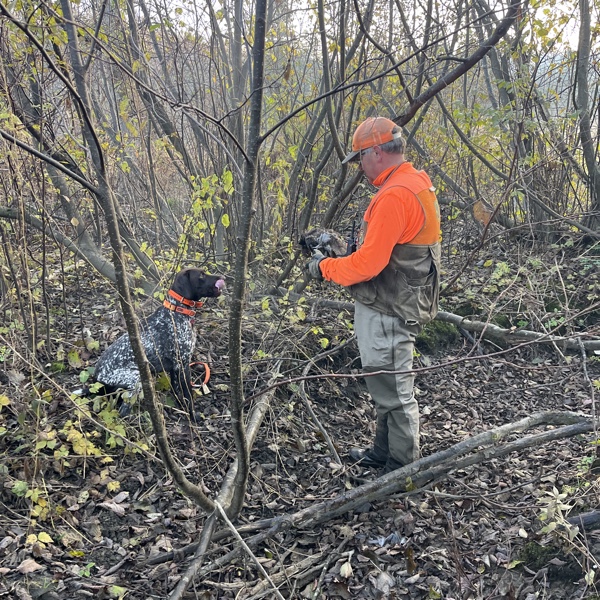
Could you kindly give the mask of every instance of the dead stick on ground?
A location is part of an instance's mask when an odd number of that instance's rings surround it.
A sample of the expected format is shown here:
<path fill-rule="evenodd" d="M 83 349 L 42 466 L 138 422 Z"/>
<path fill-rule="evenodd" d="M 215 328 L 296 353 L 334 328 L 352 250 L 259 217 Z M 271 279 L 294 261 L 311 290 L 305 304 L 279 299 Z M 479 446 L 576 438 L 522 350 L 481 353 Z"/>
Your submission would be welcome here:
<path fill-rule="evenodd" d="M 277 585 L 288 582 L 291 578 L 296 576 L 303 577 L 305 574 L 306 569 L 314 568 L 313 565 L 322 558 L 323 553 L 319 552 L 287 567 L 287 568 L 282 567 L 281 571 L 271 576 L 271 580 Z M 256 598 L 263 595 L 267 592 L 268 582 L 262 581 L 247 591 L 250 595 L 247 600 L 252 600 L 252 598 Z M 318 566 L 316 567 L 320 569 L 322 567 Z"/>
<path fill-rule="evenodd" d="M 480 321 L 472 321 L 459 315 L 439 310 L 435 320 L 450 323 L 471 332 L 485 332 L 484 338 L 499 339 L 512 344 L 527 344 L 538 343 L 547 344 L 553 342 L 559 343 L 569 350 L 576 350 L 580 347 L 576 336 L 570 337 L 561 336 L 553 334 L 557 327 L 548 334 L 525 330 L 519 330 L 505 329 L 493 324 Z M 354 304 L 350 302 L 321 300 L 313 300 L 309 299 L 308 303 L 315 307 L 324 307 L 339 310 L 346 310 L 351 313 L 354 311 Z M 572 321 L 599 309 L 600 303 L 597 302 L 573 314 L 568 321 Z M 592 339 L 581 342 L 587 351 L 600 350 L 600 340 L 595 336 L 590 336 Z M 296 297 L 291 296 L 290 300 L 296 300 Z"/>
<path fill-rule="evenodd" d="M 311 600 L 317 600 L 320 595 L 320 590 L 322 585 L 329 566 L 334 559 L 336 560 L 341 554 L 343 549 L 348 542 L 350 538 L 345 538 L 339 545 L 335 552 L 328 555 L 328 559 L 326 561 L 323 566 L 318 580 L 315 584 L 314 589 L 312 593 Z"/>
<path fill-rule="evenodd" d="M 308 411 L 311 418 L 323 437 L 328 447 L 333 459 L 336 463 L 341 465 L 342 462 L 326 429 L 321 423 L 313 409 L 312 404 L 305 390 L 305 380 L 300 380 L 298 394 Z M 355 340 L 355 336 L 353 335 L 340 345 L 315 356 L 306 366 L 303 370 L 302 377 L 306 377 L 311 368 L 319 360 L 336 353 Z"/>
<path fill-rule="evenodd" d="M 597 419 L 596 405 L 595 402 L 595 386 L 590 377 L 588 372 L 587 365 L 587 354 L 580 336 L 577 339 L 579 346 L 582 358 L 582 368 L 584 376 L 586 382 L 590 388 L 591 404 L 592 416 L 595 423 Z M 596 426 L 594 429 L 595 436 L 598 437 L 598 432 Z M 599 451 L 600 447 L 597 446 L 597 456 Z"/>
<path fill-rule="evenodd" d="M 436 466 L 445 463 L 455 467 L 454 462 L 457 457 L 477 450 L 477 462 L 482 462 L 488 458 L 481 446 L 497 444 L 508 435 L 522 432 L 533 427 L 547 425 L 556 426 L 570 424 L 580 425 L 583 430 L 572 432 L 563 428 L 549 433 L 559 439 L 593 430 L 595 420 L 569 412 L 547 411 L 533 414 L 519 421 L 500 426 L 469 438 L 447 449 L 421 459 L 399 470 L 354 489 L 326 502 L 334 502 L 341 498 L 341 502 L 349 500 L 349 494 L 358 496 L 358 504 L 364 503 L 372 489 L 382 488 L 382 481 L 405 481 L 420 472 L 421 476 Z M 289 521 L 290 526 L 294 524 L 304 524 L 301 518 L 295 517 L 301 513 L 323 510 L 323 503 L 319 503 L 292 515 L 284 515 L 255 523 L 251 527 L 255 530 L 261 529 L 270 531 L 256 534 L 252 539 L 266 539 L 272 535 L 272 531 L 279 531 L 282 520 Z M 523 443 L 525 447 L 539 443 L 539 439 L 529 436 L 512 444 Z M 164 558 L 158 557 L 147 564 L 158 564 L 175 558 L 172 553 L 165 553 Z M 177 552 L 187 555 L 195 550 L 197 544 L 191 544 Z M 517 448 L 511 446 L 510 451 Z M 391 494 L 399 490 L 391 490 Z M 384 493 L 381 498 L 386 497 Z"/>
<path fill-rule="evenodd" d="M 155 556 L 151 557 L 146 561 L 142 563 L 145 566 L 153 566 L 171 561 L 181 561 L 190 555 L 195 553 L 200 545 L 200 541 L 198 540 L 178 549 Z M 260 522 L 239 526 L 238 531 L 242 534 L 255 534 L 259 531 L 267 529 L 271 526 L 271 522 L 273 518 L 262 520 Z M 213 535 L 211 541 L 214 542 L 220 541 L 231 537 L 230 529 L 222 529 Z"/>
<path fill-rule="evenodd" d="M 218 521 L 218 515 L 216 509 L 208 518 L 204 524 L 200 539 L 197 545 L 192 564 L 199 568 L 203 562 L 209 547 L 215 527 Z M 171 600 L 177 599 L 181 598 L 193 580 L 195 571 L 188 568 L 178 582 L 170 597 Z"/>
<path fill-rule="evenodd" d="M 232 523 L 227 516 L 222 506 L 221 506 L 218 501 L 214 503 L 223 520 L 230 529 L 235 537 L 241 545 L 244 550 L 255 563 L 260 571 L 268 582 L 271 584 L 275 596 L 281 600 L 285 600 L 268 574 L 262 565 L 237 531 Z"/>

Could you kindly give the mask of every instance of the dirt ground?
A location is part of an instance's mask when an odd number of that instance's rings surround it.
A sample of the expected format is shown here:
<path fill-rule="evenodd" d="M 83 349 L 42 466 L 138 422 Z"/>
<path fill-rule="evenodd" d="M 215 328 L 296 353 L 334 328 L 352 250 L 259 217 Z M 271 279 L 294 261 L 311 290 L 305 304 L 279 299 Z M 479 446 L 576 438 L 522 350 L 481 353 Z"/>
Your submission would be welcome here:
<path fill-rule="evenodd" d="M 283 598 L 512 599 L 516 600 L 598 598 L 592 572 L 600 559 L 600 530 L 581 531 L 569 542 L 567 532 L 541 533 L 545 498 L 563 504 L 558 514 L 545 521 L 561 523 L 561 515 L 592 511 L 600 506 L 600 472 L 591 466 L 596 454 L 593 433 L 528 450 L 452 472 L 432 485 L 372 503 L 313 528 L 286 530 L 230 563 L 218 567 L 191 586 L 186 598 L 276 598 L 275 592 L 258 571 L 255 558 L 279 587 Z M 192 558 L 184 553 L 174 557 L 166 553 L 197 541 L 206 516 L 179 492 L 157 458 L 148 416 L 137 411 L 123 421 L 101 400 L 90 400 L 88 417 L 80 418 L 69 391 L 80 386 L 80 373 L 95 362 L 101 349 L 123 330 L 114 303 L 97 296 L 88 315 L 75 315 L 65 328 L 81 362 L 65 358 L 62 372 L 52 362 L 19 378 L 7 368 L 0 375 L 11 404 L 2 411 L 0 486 L 0 598 L 48 600 L 86 598 L 166 599 Z M 421 417 L 422 454 L 428 456 L 484 431 L 547 410 L 593 413 L 591 381 L 600 377 L 600 364 L 576 353 L 564 354 L 557 349 L 526 346 L 489 358 L 500 348 L 486 342 L 476 347 L 458 335 L 451 343 L 439 341 L 435 352 L 420 344 L 415 362 Z M 278 388 L 251 455 L 251 473 L 245 506 L 237 524 L 248 538 L 262 520 L 294 512 L 375 479 L 379 474 L 344 462 L 349 447 L 369 445 L 374 431 L 374 410 L 362 379 L 324 379 L 307 381 L 306 391 L 318 420 L 331 437 L 344 464 L 337 464 L 293 384 Z M 187 476 L 215 494 L 234 456 L 228 411 L 226 309 L 210 302 L 198 323 L 197 360 L 212 364 L 211 394 L 197 397 L 198 423 L 193 425 L 174 408 L 165 409 L 169 436 Z M 350 338 L 351 314 L 323 309 L 302 316 L 263 301 L 249 315 L 244 327 L 247 393 L 251 396 L 267 384 L 275 359 L 283 359 L 283 377 L 299 376 L 309 358 Z M 318 363 L 309 373 L 359 373 L 360 367 L 354 342 Z M 239 544 L 223 529 L 219 539 L 210 549 L 205 565 Z M 32 387 L 46 391 L 47 403 L 32 403 Z M 90 350 L 79 341 L 87 336 L 100 342 Z M 115 432 L 136 443 L 135 447 L 123 446 Z"/>

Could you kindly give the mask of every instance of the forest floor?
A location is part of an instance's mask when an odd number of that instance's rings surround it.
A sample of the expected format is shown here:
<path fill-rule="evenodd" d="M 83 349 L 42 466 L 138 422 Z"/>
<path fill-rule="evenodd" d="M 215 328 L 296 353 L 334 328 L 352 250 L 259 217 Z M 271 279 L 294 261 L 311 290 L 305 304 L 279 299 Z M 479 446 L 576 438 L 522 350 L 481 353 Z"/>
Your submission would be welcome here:
<path fill-rule="evenodd" d="M 86 295 L 66 323 L 58 310 L 55 326 L 64 328 L 64 344 L 40 371 L 20 371 L 16 360 L 0 374 L 10 404 L 2 410 L 0 486 L 0 598 L 51 600 L 122 598 L 141 600 L 167 598 L 192 557 L 167 555 L 198 540 L 206 515 L 180 493 L 156 457 L 151 428 L 145 414 L 136 411 L 124 421 L 102 400 L 91 400 L 84 416 L 68 392 L 80 386 L 80 374 L 95 363 L 100 350 L 124 330 L 116 304 L 94 281 L 80 282 Z M 600 474 L 591 466 L 596 454 L 592 434 L 532 448 L 454 471 L 429 486 L 371 503 L 312 528 L 284 530 L 254 549 L 254 556 L 280 587 L 283 598 L 511 599 L 515 600 L 599 598 L 591 572 L 600 562 L 600 530 L 580 531 L 571 542 L 561 526 L 552 534 L 541 533 L 545 506 L 560 509 L 545 522 L 562 523 L 562 518 L 600 507 Z M 476 346 L 458 336 L 452 342 L 418 345 L 416 390 L 421 410 L 422 455 L 431 455 L 477 434 L 541 411 L 570 411 L 592 414 L 592 381 L 600 377 L 600 362 L 550 347 L 528 345 L 490 356 L 500 348 L 484 341 Z M 375 479 L 379 474 L 345 462 L 349 447 L 369 445 L 374 431 L 374 410 L 362 379 L 322 379 L 306 381 L 306 392 L 317 418 L 333 440 L 343 464 L 334 461 L 323 438 L 292 383 L 277 389 L 251 455 L 251 474 L 244 508 L 237 524 L 246 539 L 263 520 L 299 510 Z M 215 495 L 234 456 L 228 411 L 227 339 L 227 304 L 209 302 L 198 320 L 197 360 L 212 364 L 211 393 L 196 399 L 200 421 L 193 425 L 173 407 L 165 410 L 169 438 L 188 477 Z M 252 304 L 243 328 L 248 396 L 267 385 L 275 359 L 284 358 L 283 377 L 298 376 L 312 357 L 351 338 L 351 314 L 344 311 L 290 307 L 268 300 Z M 191 586 L 186 598 L 276 598 L 247 553 L 242 553 L 235 562 L 217 568 Z M 357 373 L 361 370 L 356 345 L 351 342 L 311 368 L 310 374 Z M 206 557 L 205 565 L 239 544 L 225 531 Z M 124 447 L 120 434 L 136 444 Z"/>

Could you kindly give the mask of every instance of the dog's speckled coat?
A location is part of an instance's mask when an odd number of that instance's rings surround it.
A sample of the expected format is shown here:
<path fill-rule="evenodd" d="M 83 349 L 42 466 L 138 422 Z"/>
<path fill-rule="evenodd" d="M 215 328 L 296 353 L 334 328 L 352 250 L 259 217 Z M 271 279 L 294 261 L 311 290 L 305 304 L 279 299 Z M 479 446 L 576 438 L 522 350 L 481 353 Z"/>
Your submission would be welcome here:
<path fill-rule="evenodd" d="M 168 374 L 174 394 L 183 406 L 187 406 L 192 415 L 192 387 L 189 367 L 196 339 L 196 334 L 193 327 L 194 317 L 179 313 L 162 306 L 141 324 L 141 340 L 152 370 L 155 374 L 163 371 Z M 111 345 L 101 356 L 97 362 L 94 375 L 95 380 L 103 384 L 109 392 L 120 388 L 128 390 L 139 390 L 140 376 L 134 357 L 128 334 L 124 334 Z M 225 285 L 224 280 L 219 276 L 205 275 L 200 269 L 190 268 L 178 272 L 171 289 L 187 300 L 195 301 L 205 297 L 218 297 Z M 185 306 L 172 298 L 168 297 L 173 305 Z"/>

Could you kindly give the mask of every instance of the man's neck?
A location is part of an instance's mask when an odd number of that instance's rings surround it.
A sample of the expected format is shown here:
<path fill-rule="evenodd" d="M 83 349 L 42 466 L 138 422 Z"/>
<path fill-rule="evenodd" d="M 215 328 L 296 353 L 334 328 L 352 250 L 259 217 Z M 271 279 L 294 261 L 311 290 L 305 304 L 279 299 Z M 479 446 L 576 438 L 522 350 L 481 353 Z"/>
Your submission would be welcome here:
<path fill-rule="evenodd" d="M 399 166 L 404 163 L 407 162 L 403 154 L 402 155 L 396 154 L 392 154 L 382 153 L 382 159 L 381 163 L 383 168 L 382 171 L 389 169 L 391 167 L 395 167 Z"/>

